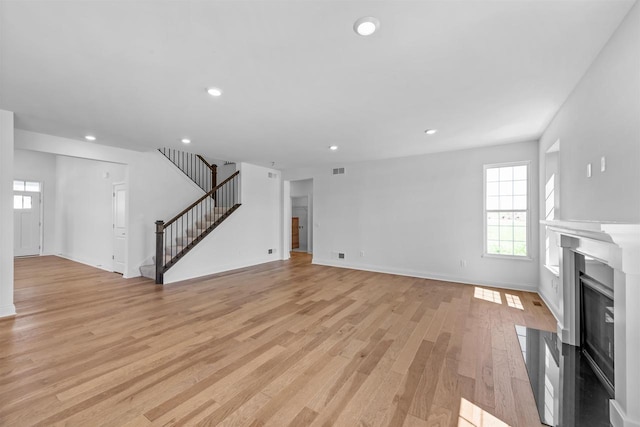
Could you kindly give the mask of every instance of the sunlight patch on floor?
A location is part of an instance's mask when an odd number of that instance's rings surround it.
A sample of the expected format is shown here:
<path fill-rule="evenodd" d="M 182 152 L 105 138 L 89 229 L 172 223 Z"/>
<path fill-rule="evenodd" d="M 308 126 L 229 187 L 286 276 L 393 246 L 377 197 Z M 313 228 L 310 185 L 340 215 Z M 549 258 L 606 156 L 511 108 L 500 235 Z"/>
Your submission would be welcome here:
<path fill-rule="evenodd" d="M 522 310 L 524 310 L 524 308 L 519 297 L 515 295 L 507 294 L 505 294 L 505 298 L 509 307 L 516 308 Z"/>
<path fill-rule="evenodd" d="M 458 427 L 510 427 L 509 425 L 493 415 L 465 399 L 461 398 L 460 410 L 458 423 Z"/>
<path fill-rule="evenodd" d="M 495 303 L 502 304 L 501 296 L 499 292 L 479 287 L 475 287 L 474 296 L 476 298 Z"/>

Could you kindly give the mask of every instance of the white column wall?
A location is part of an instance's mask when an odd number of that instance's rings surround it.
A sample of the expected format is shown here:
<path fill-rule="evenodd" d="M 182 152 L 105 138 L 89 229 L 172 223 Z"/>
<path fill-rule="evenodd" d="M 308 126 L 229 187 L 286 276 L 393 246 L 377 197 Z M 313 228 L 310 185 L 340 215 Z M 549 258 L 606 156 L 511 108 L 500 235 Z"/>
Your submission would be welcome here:
<path fill-rule="evenodd" d="M 0 110 L 0 317 L 15 315 L 15 309 L 13 297 L 14 284 L 13 243 L 13 189 L 12 184 L 13 178 L 14 134 L 14 112 Z"/>

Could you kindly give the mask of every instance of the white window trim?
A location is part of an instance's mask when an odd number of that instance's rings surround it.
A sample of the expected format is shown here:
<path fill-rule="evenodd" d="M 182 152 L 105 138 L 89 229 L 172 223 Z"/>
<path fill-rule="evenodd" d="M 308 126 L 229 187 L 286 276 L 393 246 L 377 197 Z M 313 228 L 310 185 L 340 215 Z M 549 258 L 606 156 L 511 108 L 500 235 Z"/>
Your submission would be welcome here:
<path fill-rule="evenodd" d="M 483 230 L 482 257 L 489 258 L 528 261 L 533 261 L 531 250 L 531 178 L 531 160 L 520 161 L 501 163 L 487 164 L 483 165 Z M 527 221 L 527 246 L 527 256 L 496 254 L 491 254 L 487 252 L 487 210 L 486 206 L 487 196 L 487 169 L 494 168 L 514 166 L 522 166 L 527 165 L 527 207 L 526 211 Z"/>
<path fill-rule="evenodd" d="M 42 181 L 38 181 L 26 179 L 27 180 L 19 179 L 13 179 L 12 182 L 12 190 L 15 192 L 27 193 L 34 194 L 43 193 L 43 183 Z M 25 187 L 27 182 L 35 182 L 39 184 L 39 190 L 37 191 L 19 190 L 13 190 L 13 183 L 16 182 L 22 182 Z"/>

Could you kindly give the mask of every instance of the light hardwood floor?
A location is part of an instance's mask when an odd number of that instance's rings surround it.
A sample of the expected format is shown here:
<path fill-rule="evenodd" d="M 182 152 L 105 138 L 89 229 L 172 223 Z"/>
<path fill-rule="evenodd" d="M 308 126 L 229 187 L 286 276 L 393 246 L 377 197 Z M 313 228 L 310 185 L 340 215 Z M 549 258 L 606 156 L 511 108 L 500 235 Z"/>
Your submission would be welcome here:
<path fill-rule="evenodd" d="M 536 307 L 537 295 L 428 280 L 311 265 L 306 254 L 293 254 L 293 260 L 268 264 L 180 284 L 157 286 L 145 278 L 130 279 L 53 256 L 15 260 L 17 318 L 0 321 L 0 426 L 102 425 L 121 426 L 173 425 L 278 426 L 540 426 L 513 325 L 520 324 L 543 329 L 555 329 L 555 321 L 544 305 Z"/>

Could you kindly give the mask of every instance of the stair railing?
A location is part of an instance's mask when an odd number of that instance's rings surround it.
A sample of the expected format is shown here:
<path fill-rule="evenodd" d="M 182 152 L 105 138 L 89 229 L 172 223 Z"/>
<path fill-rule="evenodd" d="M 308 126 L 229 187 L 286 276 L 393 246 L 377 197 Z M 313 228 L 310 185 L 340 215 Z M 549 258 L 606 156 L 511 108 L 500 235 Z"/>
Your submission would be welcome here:
<path fill-rule="evenodd" d="M 226 219 L 240 206 L 239 189 L 239 171 L 236 172 L 208 192 L 166 223 L 162 220 L 156 221 L 156 253 L 155 257 L 156 277 L 156 284 L 162 284 L 164 279 L 164 273 L 176 263 L 198 243 Z"/>
<path fill-rule="evenodd" d="M 209 168 L 211 175 L 211 184 L 210 188 L 213 188 L 217 186 L 217 165 L 215 164 L 211 164 L 205 159 L 200 155 L 197 155 L 198 159 Z"/>
<path fill-rule="evenodd" d="M 173 163 L 195 183 L 207 193 L 217 186 L 217 165 L 208 163 L 201 155 L 195 154 L 168 148 L 160 148 L 159 151 Z"/>

